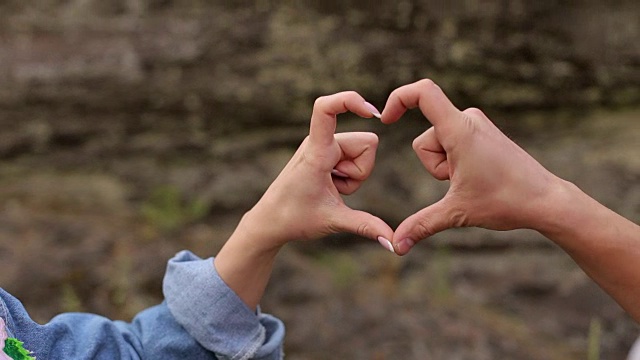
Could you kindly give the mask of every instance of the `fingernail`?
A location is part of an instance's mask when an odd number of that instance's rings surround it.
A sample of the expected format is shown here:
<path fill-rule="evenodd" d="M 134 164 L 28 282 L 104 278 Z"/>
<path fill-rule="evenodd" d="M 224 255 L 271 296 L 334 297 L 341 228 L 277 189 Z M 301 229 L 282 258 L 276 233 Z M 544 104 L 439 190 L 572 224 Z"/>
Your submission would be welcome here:
<path fill-rule="evenodd" d="M 392 243 L 387 239 L 381 236 L 380 235 L 377 239 L 381 245 L 387 249 L 389 251 L 393 253 L 395 253 Z"/>
<path fill-rule="evenodd" d="M 381 118 L 381 114 L 377 108 L 368 102 L 364 101 L 366 102 L 364 103 L 367 108 L 372 114 L 374 116 L 379 119 Z"/>
<path fill-rule="evenodd" d="M 396 247 L 397 247 L 399 253 L 405 254 L 406 253 L 415 245 L 414 241 L 408 238 L 405 238 L 397 243 Z"/>
<path fill-rule="evenodd" d="M 333 169 L 331 172 L 332 175 L 339 177 L 347 178 L 350 176 L 336 169 Z"/>

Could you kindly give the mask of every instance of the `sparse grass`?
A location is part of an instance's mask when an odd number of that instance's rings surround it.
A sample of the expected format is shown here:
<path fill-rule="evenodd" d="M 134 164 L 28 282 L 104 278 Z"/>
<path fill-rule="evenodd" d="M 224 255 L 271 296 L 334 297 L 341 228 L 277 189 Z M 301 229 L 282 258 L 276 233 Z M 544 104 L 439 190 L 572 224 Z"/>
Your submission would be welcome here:
<path fill-rule="evenodd" d="M 149 224 L 163 231 L 173 231 L 183 226 L 188 223 L 202 218 L 208 212 L 208 206 L 202 201 L 198 199 L 190 200 L 186 200 L 183 195 L 176 187 L 169 185 L 165 185 L 155 189 L 145 203 L 141 206 L 141 214 Z"/>
<path fill-rule="evenodd" d="M 82 302 L 76 291 L 71 283 L 67 282 L 62 285 L 61 303 L 61 307 L 63 312 L 79 312 L 83 310 Z"/>
<path fill-rule="evenodd" d="M 588 339 L 587 360 L 600 360 L 600 347 L 602 335 L 602 325 L 600 319 L 596 317 L 591 319 L 589 330 Z"/>
<path fill-rule="evenodd" d="M 434 296 L 437 301 L 446 301 L 450 299 L 452 295 L 450 274 L 451 264 L 451 253 L 449 248 L 445 246 L 437 248 L 432 260 L 433 264 L 432 272 L 433 288 L 433 292 Z"/>
<path fill-rule="evenodd" d="M 109 285 L 110 289 L 110 302 L 120 309 L 126 308 L 128 298 L 133 292 L 134 280 L 131 276 L 133 267 L 132 246 L 128 242 L 121 240 L 116 243 L 112 254 L 113 258 L 113 264 L 110 271 L 109 277 L 110 281 Z"/>
<path fill-rule="evenodd" d="M 327 252 L 321 254 L 317 261 L 322 266 L 328 268 L 331 272 L 333 283 L 335 286 L 341 289 L 345 289 L 352 285 L 358 279 L 358 265 L 354 262 L 356 261 L 349 253 Z"/>

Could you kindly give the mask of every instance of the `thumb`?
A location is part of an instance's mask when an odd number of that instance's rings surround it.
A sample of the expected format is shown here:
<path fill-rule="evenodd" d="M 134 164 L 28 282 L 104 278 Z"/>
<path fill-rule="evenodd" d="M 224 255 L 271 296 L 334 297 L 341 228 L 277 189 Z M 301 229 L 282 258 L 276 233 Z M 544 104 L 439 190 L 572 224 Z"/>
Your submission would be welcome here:
<path fill-rule="evenodd" d="M 456 226 L 458 222 L 455 216 L 451 216 L 452 212 L 445 197 L 439 201 L 421 210 L 405 219 L 396 230 L 392 241 L 395 251 L 399 255 L 406 255 L 416 243 L 437 233 Z"/>
<path fill-rule="evenodd" d="M 390 226 L 381 219 L 364 211 L 354 210 L 346 206 L 334 212 L 333 227 L 337 232 L 345 232 L 354 234 L 371 239 L 377 240 L 386 248 L 390 251 L 393 251 L 389 243 L 392 238 L 394 233 Z"/>

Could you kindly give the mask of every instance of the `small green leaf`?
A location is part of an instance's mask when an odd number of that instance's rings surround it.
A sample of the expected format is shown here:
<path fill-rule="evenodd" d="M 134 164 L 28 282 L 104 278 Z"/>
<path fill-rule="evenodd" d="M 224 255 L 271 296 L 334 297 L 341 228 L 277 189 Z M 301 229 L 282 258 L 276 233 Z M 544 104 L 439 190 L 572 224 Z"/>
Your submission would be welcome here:
<path fill-rule="evenodd" d="M 31 356 L 31 352 L 27 350 L 23 346 L 23 342 L 20 341 L 14 338 L 8 338 L 5 343 L 4 352 L 10 357 L 15 360 L 36 360 L 36 358 Z"/>

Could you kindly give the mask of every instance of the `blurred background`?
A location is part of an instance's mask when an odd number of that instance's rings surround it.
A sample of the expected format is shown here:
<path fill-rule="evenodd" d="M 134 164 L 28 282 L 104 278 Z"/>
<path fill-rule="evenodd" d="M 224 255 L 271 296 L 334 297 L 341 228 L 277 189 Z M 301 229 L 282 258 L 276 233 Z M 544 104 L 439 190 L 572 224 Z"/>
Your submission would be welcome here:
<path fill-rule="evenodd" d="M 167 259 L 186 247 L 204 258 L 215 255 L 242 216 L 259 198 L 305 136 L 314 98 L 343 90 L 355 90 L 381 109 L 393 88 L 427 77 L 435 80 L 460 108 L 481 107 L 497 125 L 545 166 L 636 223 L 640 221 L 640 6 L 637 1 L 529 1 L 483 0 L 374 2 L 361 0 L 322 1 L 110 0 L 3 0 L 0 9 L 0 285 L 21 299 L 36 320 L 45 322 L 61 311 L 85 311 L 125 320 L 162 300 L 161 285 Z M 284 248 L 261 307 L 284 320 L 287 326 L 286 351 L 290 359 L 624 359 L 640 328 L 555 245 L 531 231 L 497 232 L 463 228 L 448 231 L 423 242 L 404 258 L 394 257 L 377 244 L 345 235 Z M 377 214 L 394 227 L 407 216 L 444 195 L 448 184 L 431 179 L 412 152 L 411 140 L 430 126 L 417 112 L 410 112 L 400 123 L 389 126 L 347 115 L 339 116 L 339 130 L 376 131 L 381 140 L 376 170 L 361 190 L 347 199 L 350 205 Z"/>

